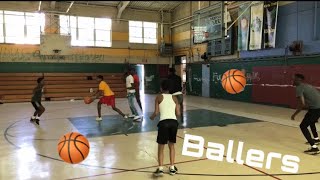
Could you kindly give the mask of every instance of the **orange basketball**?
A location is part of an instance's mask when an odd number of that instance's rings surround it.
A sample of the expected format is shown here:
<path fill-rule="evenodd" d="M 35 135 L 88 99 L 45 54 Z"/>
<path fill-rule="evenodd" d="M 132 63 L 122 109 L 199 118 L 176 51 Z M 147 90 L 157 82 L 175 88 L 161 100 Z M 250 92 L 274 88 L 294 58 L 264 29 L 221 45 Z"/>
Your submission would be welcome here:
<path fill-rule="evenodd" d="M 233 94 L 237 94 L 243 91 L 246 85 L 246 79 L 245 74 L 241 71 L 236 69 L 232 69 L 227 71 L 223 74 L 221 82 L 222 86 L 228 93 Z"/>
<path fill-rule="evenodd" d="M 88 156 L 90 148 L 88 140 L 82 135 L 80 133 L 76 132 L 71 132 L 67 134 L 66 134 L 60 138 L 58 145 L 58 151 L 59 155 L 63 161 L 68 162 L 66 163 L 76 164 L 81 162 Z"/>
<path fill-rule="evenodd" d="M 85 104 L 89 104 L 93 102 L 93 99 L 90 97 L 84 97 L 84 102 Z"/>

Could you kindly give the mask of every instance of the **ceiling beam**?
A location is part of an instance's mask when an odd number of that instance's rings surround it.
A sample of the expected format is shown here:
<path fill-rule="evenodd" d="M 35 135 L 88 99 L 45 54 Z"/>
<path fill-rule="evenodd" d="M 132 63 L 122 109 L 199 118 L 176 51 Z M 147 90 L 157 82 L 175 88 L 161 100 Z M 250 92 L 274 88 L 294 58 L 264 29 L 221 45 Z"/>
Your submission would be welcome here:
<path fill-rule="evenodd" d="M 51 9 L 55 9 L 56 1 L 51 1 L 50 6 Z"/>
<path fill-rule="evenodd" d="M 165 4 L 159 11 L 159 12 L 163 10 L 168 4 Z"/>
<path fill-rule="evenodd" d="M 128 5 L 129 5 L 130 1 L 121 1 L 118 6 L 117 9 L 118 7 L 117 19 L 120 19 L 122 14 L 122 13 Z"/>
<path fill-rule="evenodd" d="M 39 1 L 38 11 L 42 10 L 41 9 L 41 7 L 42 1 Z"/>
<path fill-rule="evenodd" d="M 68 13 L 74 3 L 74 1 L 72 1 L 66 12 L 67 13 Z"/>

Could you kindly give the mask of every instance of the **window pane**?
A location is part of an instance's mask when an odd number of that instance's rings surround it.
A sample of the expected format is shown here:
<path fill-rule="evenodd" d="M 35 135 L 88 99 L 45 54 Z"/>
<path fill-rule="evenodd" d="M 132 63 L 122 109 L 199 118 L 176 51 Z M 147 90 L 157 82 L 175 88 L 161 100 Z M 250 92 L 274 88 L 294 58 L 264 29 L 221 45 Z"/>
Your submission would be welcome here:
<path fill-rule="evenodd" d="M 78 41 L 74 41 L 76 42 L 75 46 L 94 46 L 94 41 L 79 40 L 76 40 Z"/>
<path fill-rule="evenodd" d="M 0 27 L 1 25 L 0 30 L 0 43 L 3 43 L 4 42 L 3 31 L 3 23 L 0 23 Z"/>
<path fill-rule="evenodd" d="M 70 16 L 70 27 L 75 28 L 77 27 L 77 18 L 74 16 Z M 68 16 L 68 18 L 69 18 L 69 17 Z M 68 19 L 68 21 L 69 21 L 69 20 Z"/>
<path fill-rule="evenodd" d="M 157 39 L 144 38 L 144 43 L 149 44 L 157 44 Z"/>
<path fill-rule="evenodd" d="M 11 43 L 20 44 L 24 44 L 24 38 L 22 37 L 8 37 L 7 35 L 6 40 L 5 44 L 6 43 Z"/>
<path fill-rule="evenodd" d="M 60 26 L 67 26 L 68 24 L 69 19 L 68 16 L 61 15 L 59 16 Z"/>
<path fill-rule="evenodd" d="M 96 41 L 111 41 L 111 33 L 110 31 L 96 30 Z"/>
<path fill-rule="evenodd" d="M 18 24 L 7 24 L 5 25 L 6 31 L 6 36 L 11 37 L 25 38 L 24 37 L 24 25 L 22 24 L 16 23 Z"/>
<path fill-rule="evenodd" d="M 95 18 L 95 29 L 107 30 L 111 30 L 111 19 L 105 18 Z"/>
<path fill-rule="evenodd" d="M 142 27 L 142 21 L 129 21 L 129 26 L 132 27 Z"/>
<path fill-rule="evenodd" d="M 76 40 L 77 38 L 77 32 L 76 28 L 72 28 L 71 31 L 71 36 L 72 40 Z"/>
<path fill-rule="evenodd" d="M 40 38 L 26 38 L 25 40 L 25 44 L 40 44 Z"/>
<path fill-rule="evenodd" d="M 143 43 L 143 38 L 141 38 L 129 37 L 129 42 L 132 43 Z"/>
<path fill-rule="evenodd" d="M 39 14 L 31 13 L 26 13 L 26 25 L 40 25 L 41 23 L 40 15 Z"/>
<path fill-rule="evenodd" d="M 40 27 L 38 26 L 27 26 L 27 35 L 28 39 L 30 37 L 40 37 Z"/>
<path fill-rule="evenodd" d="M 0 23 L 0 36 L 3 37 L 3 23 Z"/>
<path fill-rule="evenodd" d="M 0 13 L 0 23 L 3 23 L 3 14 L 1 10 Z"/>
<path fill-rule="evenodd" d="M 142 39 L 142 28 L 136 27 L 130 27 L 129 30 L 129 36 L 132 37 L 141 37 Z"/>
<path fill-rule="evenodd" d="M 157 38 L 157 30 L 153 28 L 144 28 L 144 38 Z"/>
<path fill-rule="evenodd" d="M 89 28 L 94 29 L 94 18 L 88 17 L 78 17 L 78 28 Z"/>
<path fill-rule="evenodd" d="M 111 42 L 107 41 L 96 41 L 96 46 L 101 47 L 111 47 Z"/>
<path fill-rule="evenodd" d="M 40 16 L 40 20 L 41 32 L 44 32 L 45 26 L 45 15 L 46 14 L 42 13 L 38 16 Z"/>
<path fill-rule="evenodd" d="M 24 16 L 9 15 L 5 15 L 5 20 L 6 24 L 20 24 L 24 25 L 25 23 Z"/>
<path fill-rule="evenodd" d="M 93 29 L 78 29 L 78 34 L 79 32 L 78 36 L 78 40 L 94 40 L 94 33 Z"/>
<path fill-rule="evenodd" d="M 143 22 L 143 27 L 156 28 L 157 28 L 157 23 L 147 22 Z"/>
<path fill-rule="evenodd" d="M 24 12 L 10 11 L 4 11 L 4 14 L 11 15 L 18 15 L 23 16 L 24 14 Z"/>

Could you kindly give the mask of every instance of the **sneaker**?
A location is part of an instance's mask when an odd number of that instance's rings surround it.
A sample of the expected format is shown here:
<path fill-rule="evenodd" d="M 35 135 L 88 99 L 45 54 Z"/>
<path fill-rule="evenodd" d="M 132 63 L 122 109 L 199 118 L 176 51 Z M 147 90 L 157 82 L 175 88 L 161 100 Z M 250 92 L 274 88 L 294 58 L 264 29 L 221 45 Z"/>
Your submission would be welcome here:
<path fill-rule="evenodd" d="M 128 117 L 130 118 L 134 118 L 136 116 L 134 115 L 129 115 Z"/>
<path fill-rule="evenodd" d="M 312 147 L 308 150 L 304 151 L 305 153 L 309 153 L 316 154 L 320 153 L 320 151 L 318 147 L 314 148 L 315 147 Z"/>
<path fill-rule="evenodd" d="M 32 122 L 36 119 L 31 117 L 30 120 L 30 122 Z"/>
<path fill-rule="evenodd" d="M 141 117 L 139 116 L 134 116 L 134 119 L 132 120 L 137 121 L 141 121 Z"/>
<path fill-rule="evenodd" d="M 157 169 L 154 173 L 154 176 L 159 177 L 159 176 L 163 176 L 163 170 L 160 170 L 158 167 Z"/>
<path fill-rule="evenodd" d="M 320 145 L 320 139 L 314 139 L 315 143 L 315 145 Z M 304 143 L 307 144 L 309 144 L 309 142 Z"/>
<path fill-rule="evenodd" d="M 38 125 L 40 125 L 39 122 L 40 120 L 39 119 L 35 119 L 35 123 Z"/>
<path fill-rule="evenodd" d="M 31 123 L 35 123 L 35 119 L 31 118 L 30 121 Z"/>
<path fill-rule="evenodd" d="M 128 119 L 128 116 L 126 115 L 122 117 L 126 118 L 124 119 Z"/>
<path fill-rule="evenodd" d="M 173 175 L 177 173 L 178 169 L 177 170 L 176 166 L 172 166 L 174 167 L 170 167 L 169 170 L 170 175 Z"/>
<path fill-rule="evenodd" d="M 101 117 L 97 117 L 96 120 L 97 121 L 102 121 L 102 118 Z"/>

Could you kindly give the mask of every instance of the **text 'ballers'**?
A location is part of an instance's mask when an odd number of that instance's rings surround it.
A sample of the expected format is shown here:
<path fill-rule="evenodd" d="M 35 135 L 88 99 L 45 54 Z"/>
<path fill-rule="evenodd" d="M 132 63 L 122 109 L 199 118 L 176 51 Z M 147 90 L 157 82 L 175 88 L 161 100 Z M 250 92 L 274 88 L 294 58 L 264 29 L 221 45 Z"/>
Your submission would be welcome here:
<path fill-rule="evenodd" d="M 235 161 L 239 164 L 246 164 L 253 167 L 271 169 L 272 161 L 276 159 L 281 159 L 282 164 L 280 169 L 285 172 L 293 173 L 297 173 L 299 169 L 299 165 L 300 159 L 299 157 L 290 155 L 284 155 L 283 157 L 281 153 L 269 152 L 266 156 L 263 151 L 255 149 L 249 149 L 246 154 L 246 158 L 244 162 L 243 155 L 243 150 L 244 142 L 239 142 L 235 160 L 232 156 L 233 152 L 233 140 L 229 140 L 228 146 L 226 150 L 227 150 L 226 161 L 229 163 L 234 163 Z M 183 146 L 182 155 L 200 158 L 203 156 L 204 148 L 204 142 L 205 144 L 204 137 L 187 134 L 185 134 Z M 206 153 L 206 157 L 211 160 L 219 161 L 223 161 L 224 156 L 225 152 L 225 146 L 222 144 L 212 142 L 208 142 L 207 147 Z M 189 149 L 193 149 L 195 151 L 190 151 Z"/>

